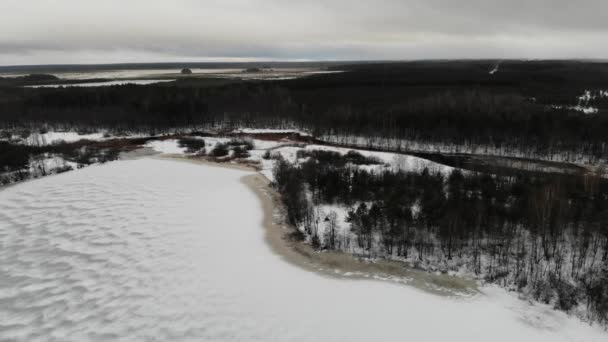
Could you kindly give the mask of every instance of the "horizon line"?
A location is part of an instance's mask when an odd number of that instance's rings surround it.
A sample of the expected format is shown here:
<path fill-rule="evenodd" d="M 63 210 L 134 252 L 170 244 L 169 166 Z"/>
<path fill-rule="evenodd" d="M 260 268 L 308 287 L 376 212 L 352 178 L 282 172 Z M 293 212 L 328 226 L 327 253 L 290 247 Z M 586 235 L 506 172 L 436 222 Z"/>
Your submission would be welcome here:
<path fill-rule="evenodd" d="M 547 61 L 596 62 L 600 63 L 604 62 L 608 62 L 608 58 L 516 58 L 487 58 L 438 58 L 416 59 L 347 59 L 341 60 L 337 59 L 319 60 L 312 60 L 308 59 L 298 60 L 292 60 L 288 59 L 284 60 L 276 59 L 260 60 L 238 61 L 231 61 L 228 59 L 221 61 L 176 61 L 154 62 L 121 62 L 99 63 L 62 63 L 40 64 L 16 64 L 0 65 L 0 69 L 37 67 L 71 67 L 118 66 L 135 66 L 158 65 L 209 65 L 213 64 L 218 65 L 229 65 L 260 64 L 264 63 L 275 64 L 321 64 L 326 63 L 330 64 L 343 63 L 400 63 L 423 62 L 433 62 L 450 61 L 454 62 L 463 61 L 509 61 L 530 62 Z"/>

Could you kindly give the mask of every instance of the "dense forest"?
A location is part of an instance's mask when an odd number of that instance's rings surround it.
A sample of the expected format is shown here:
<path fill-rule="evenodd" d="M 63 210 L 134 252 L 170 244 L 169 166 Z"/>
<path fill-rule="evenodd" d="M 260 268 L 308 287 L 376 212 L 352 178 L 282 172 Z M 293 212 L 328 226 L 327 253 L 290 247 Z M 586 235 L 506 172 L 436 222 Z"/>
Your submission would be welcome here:
<path fill-rule="evenodd" d="M 371 63 L 355 65 L 334 65 L 330 68 L 346 72 L 279 81 L 219 81 L 210 79 L 192 80 L 186 79 L 164 84 L 143 86 L 131 85 L 106 87 L 39 89 L 17 87 L 8 82 L 0 83 L 0 122 L 5 128 L 38 126 L 44 124 L 73 127 L 107 127 L 119 130 L 161 130 L 173 127 L 228 127 L 233 126 L 292 127 L 310 130 L 318 136 L 378 138 L 414 142 L 417 148 L 440 146 L 488 146 L 497 151 L 533 152 L 534 156 L 550 155 L 583 154 L 591 164 L 607 156 L 606 132 L 608 128 L 608 63 L 561 61 L 503 61 L 495 74 L 488 73 L 496 66 L 496 61 L 437 62 Z"/>
<path fill-rule="evenodd" d="M 299 155 L 308 159 L 300 165 L 294 165 L 282 159 L 277 162 L 274 172 L 276 186 L 284 201 L 290 223 L 301 228 L 317 249 L 341 250 L 373 258 L 382 257 L 407 261 L 418 267 L 458 272 L 463 269 L 488 281 L 515 288 L 543 302 L 554 304 L 556 308 L 567 311 L 586 305 L 590 318 L 608 323 L 608 181 L 595 175 L 580 176 L 521 173 L 507 177 L 461 171 L 457 169 L 447 176 L 424 169 L 420 172 L 388 171 L 372 173 L 356 165 L 379 163 L 354 152 L 343 155 L 335 152 L 317 151 Z M 315 209 L 322 204 L 339 205 L 349 208 L 345 222 L 336 222 L 336 212 L 320 213 Z"/>

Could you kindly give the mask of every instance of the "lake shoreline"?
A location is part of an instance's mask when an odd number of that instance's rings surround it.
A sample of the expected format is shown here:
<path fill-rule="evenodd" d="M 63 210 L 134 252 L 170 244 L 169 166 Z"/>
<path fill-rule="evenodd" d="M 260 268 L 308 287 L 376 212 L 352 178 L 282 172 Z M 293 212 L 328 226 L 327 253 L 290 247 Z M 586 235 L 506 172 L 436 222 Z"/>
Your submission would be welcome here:
<path fill-rule="evenodd" d="M 375 280 L 385 281 L 410 286 L 431 293 L 444 296 L 468 297 L 479 293 L 475 281 L 463 278 L 441 274 L 433 274 L 423 271 L 413 269 L 398 261 L 380 260 L 371 261 L 357 258 L 347 253 L 338 251 L 317 251 L 308 243 L 291 238 L 292 234 L 296 232 L 296 228 L 285 222 L 284 208 L 278 193 L 270 187 L 268 179 L 258 173 L 242 177 L 241 182 L 246 185 L 260 200 L 264 214 L 262 225 L 265 230 L 265 240 L 271 249 L 289 263 L 309 271 L 326 276 L 348 279 Z"/>
<path fill-rule="evenodd" d="M 213 162 L 202 158 L 186 157 L 179 155 L 159 155 L 154 158 L 193 163 L 213 167 L 218 167 L 253 172 L 241 178 L 241 182 L 255 194 L 260 201 L 263 212 L 262 226 L 265 231 L 265 241 L 272 251 L 285 261 L 304 270 L 331 277 L 344 279 L 377 280 L 403 285 L 411 286 L 429 293 L 444 296 L 469 297 L 479 293 L 476 281 L 460 277 L 443 274 L 436 274 L 412 268 L 402 262 L 378 259 L 372 260 L 358 258 L 345 252 L 337 251 L 317 251 L 308 243 L 294 239 L 292 235 L 296 232 L 296 228 L 287 223 L 284 208 L 280 196 L 271 186 L 270 181 L 253 166 L 244 164 Z"/>
<path fill-rule="evenodd" d="M 241 178 L 241 182 L 259 198 L 264 214 L 262 224 L 265 233 L 264 238 L 266 243 L 273 252 L 287 262 L 299 268 L 325 276 L 344 279 L 377 280 L 403 285 L 407 285 L 431 293 L 444 296 L 468 297 L 480 293 L 476 281 L 460 277 L 443 274 L 437 274 L 415 269 L 401 262 L 381 259 L 360 259 L 343 251 L 317 251 L 309 244 L 304 241 L 296 241 L 290 236 L 298 230 L 286 222 L 285 210 L 279 194 L 272 188 L 270 182 L 258 169 L 251 165 L 226 162 L 216 162 L 197 157 L 190 157 L 182 155 L 163 154 L 155 152 L 148 148 L 143 148 L 122 154 L 119 160 L 124 161 L 147 158 L 191 163 L 211 167 L 253 172 Z M 24 182 L 18 182 L 0 188 L 4 190 Z"/>
<path fill-rule="evenodd" d="M 363 258 L 358 258 L 345 252 L 337 251 L 317 251 L 308 243 L 291 238 L 297 229 L 287 222 L 284 207 L 279 195 L 271 186 L 270 181 L 253 166 L 243 164 L 214 162 L 203 158 L 164 154 L 155 156 L 155 158 L 193 163 L 212 167 L 216 167 L 253 172 L 241 178 L 241 182 L 259 198 L 263 213 L 262 227 L 265 229 L 264 240 L 271 250 L 285 261 L 299 268 L 325 276 L 344 279 L 377 280 L 402 285 L 411 286 L 422 291 L 442 296 L 461 297 L 469 297 L 480 293 L 475 280 L 444 274 L 437 274 L 415 269 L 399 261 L 379 259 L 371 260 Z"/>

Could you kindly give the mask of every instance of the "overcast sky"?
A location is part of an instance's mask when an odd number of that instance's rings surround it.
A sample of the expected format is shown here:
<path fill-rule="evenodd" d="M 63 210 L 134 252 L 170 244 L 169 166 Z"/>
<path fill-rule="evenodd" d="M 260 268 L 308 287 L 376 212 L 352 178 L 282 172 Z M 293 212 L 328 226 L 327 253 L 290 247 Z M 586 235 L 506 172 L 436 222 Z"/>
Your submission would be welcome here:
<path fill-rule="evenodd" d="M 368 0 L 139 0 L 0 0 L 0 65 L 70 63 L 158 62 L 162 61 L 325 60 L 462 58 L 608 58 L 608 0 Z"/>

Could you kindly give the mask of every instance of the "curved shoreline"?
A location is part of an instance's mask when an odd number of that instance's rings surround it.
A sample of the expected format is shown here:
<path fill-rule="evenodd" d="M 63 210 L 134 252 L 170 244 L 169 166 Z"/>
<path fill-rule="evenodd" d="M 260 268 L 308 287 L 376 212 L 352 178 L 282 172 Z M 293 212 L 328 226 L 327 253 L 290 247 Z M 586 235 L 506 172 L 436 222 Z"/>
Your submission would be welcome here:
<path fill-rule="evenodd" d="M 302 269 L 327 276 L 345 279 L 378 280 L 412 286 L 423 291 L 444 296 L 469 297 L 478 293 L 477 284 L 474 280 L 442 274 L 436 274 L 414 269 L 398 261 L 382 260 L 361 260 L 347 253 L 338 251 L 316 251 L 308 244 L 302 241 L 296 241 L 290 238 L 290 234 L 297 230 L 285 221 L 284 207 L 277 192 L 271 188 L 269 180 L 250 165 L 212 162 L 201 158 L 165 154 L 152 156 L 154 158 L 193 163 L 213 167 L 227 168 L 252 172 L 252 174 L 241 177 L 241 182 L 259 198 L 263 212 L 262 226 L 265 231 L 265 240 L 271 250 L 287 262 Z"/>
<path fill-rule="evenodd" d="M 295 228 L 285 222 L 284 209 L 278 194 L 269 186 L 269 182 L 262 174 L 256 173 L 241 178 L 242 183 L 255 193 L 260 200 L 264 215 L 262 225 L 266 232 L 265 239 L 272 250 L 286 261 L 301 268 L 328 276 L 350 279 L 382 280 L 411 286 L 434 294 L 446 296 L 470 296 L 478 293 L 475 281 L 454 276 L 433 274 L 419 270 L 412 269 L 404 264 L 397 261 L 379 260 L 373 262 L 362 261 L 347 253 L 336 251 L 316 251 L 307 243 L 290 239 L 289 235 L 294 232 Z"/>

